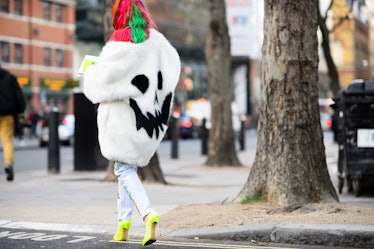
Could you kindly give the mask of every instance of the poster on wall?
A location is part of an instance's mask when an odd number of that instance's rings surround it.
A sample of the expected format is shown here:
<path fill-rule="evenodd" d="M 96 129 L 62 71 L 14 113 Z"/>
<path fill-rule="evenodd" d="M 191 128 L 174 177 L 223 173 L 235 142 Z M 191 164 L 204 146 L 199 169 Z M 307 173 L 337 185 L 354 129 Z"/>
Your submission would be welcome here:
<path fill-rule="evenodd" d="M 261 51 L 263 28 L 263 0 L 226 0 L 226 10 L 227 20 L 231 42 L 231 54 L 234 56 L 248 56 L 254 59 L 259 59 L 261 55 Z"/>

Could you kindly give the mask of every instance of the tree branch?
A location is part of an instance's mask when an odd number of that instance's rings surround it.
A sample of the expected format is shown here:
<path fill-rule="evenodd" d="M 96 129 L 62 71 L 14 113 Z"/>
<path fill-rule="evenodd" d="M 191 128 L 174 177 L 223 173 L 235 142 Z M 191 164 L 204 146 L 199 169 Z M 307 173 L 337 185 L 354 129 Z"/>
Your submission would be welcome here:
<path fill-rule="evenodd" d="M 333 5 L 334 1 L 335 0 L 331 0 L 329 7 L 327 8 L 324 16 L 324 19 L 326 19 L 329 11 L 330 11 Z"/>

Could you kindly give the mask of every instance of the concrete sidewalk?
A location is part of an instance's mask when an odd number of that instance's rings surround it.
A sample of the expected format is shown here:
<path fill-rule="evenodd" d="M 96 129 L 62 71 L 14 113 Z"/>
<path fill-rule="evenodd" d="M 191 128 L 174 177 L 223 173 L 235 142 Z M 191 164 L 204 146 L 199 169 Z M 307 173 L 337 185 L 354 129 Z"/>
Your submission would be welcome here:
<path fill-rule="evenodd" d="M 0 229 L 9 228 L 47 230 L 114 234 L 116 229 L 117 215 L 116 199 L 117 195 L 117 184 L 113 182 L 102 182 L 106 172 L 75 172 L 71 165 L 61 165 L 61 174 L 51 175 L 44 171 L 40 171 L 29 173 L 16 173 L 15 182 L 6 182 L 4 173 L 0 171 Z M 200 167 L 205 161 L 206 157 L 197 154 L 193 157 L 180 155 L 178 160 L 171 159 L 165 154 L 159 154 L 161 166 L 169 185 L 145 184 L 146 189 L 153 204 L 158 212 L 162 215 L 181 205 L 213 203 L 221 203 L 225 201 L 231 201 L 240 191 L 248 176 L 249 165 L 239 169 L 211 170 Z M 297 244 L 347 246 L 374 248 L 374 226 L 341 225 L 279 224 L 267 224 L 224 228 L 212 227 L 205 229 L 186 231 L 171 232 L 161 224 L 161 234 L 176 237 L 240 240 L 251 242 L 256 241 Z M 133 224 L 129 234 L 134 237 L 142 237 L 144 233 L 144 225 L 137 213 L 133 212 Z M 244 162 L 249 162 L 254 159 L 255 151 L 255 146 L 250 146 L 243 152 L 239 152 L 239 158 Z M 331 155 L 327 159 L 332 161 L 335 155 Z M 332 154 L 336 148 L 329 146 Z M 169 146 L 166 142 L 160 146 Z"/>
<path fill-rule="evenodd" d="M 15 182 L 6 182 L 4 173 L 0 171 L 0 220 L 8 220 L 14 222 L 52 223 L 57 224 L 55 229 L 63 227 L 59 224 L 76 224 L 78 230 L 85 229 L 94 226 L 92 230 L 111 233 L 115 232 L 117 216 L 116 200 L 117 196 L 117 183 L 101 181 L 105 178 L 106 171 L 84 172 L 73 171 L 72 165 L 61 165 L 61 171 L 58 175 L 49 174 L 45 171 L 34 171 L 27 173 L 16 173 Z M 167 158 L 160 158 L 161 163 L 168 185 L 152 184 L 146 183 L 145 187 L 151 202 L 161 215 L 180 205 L 211 203 L 220 203 L 235 197 L 247 178 L 249 167 L 231 171 L 216 171 L 208 173 L 197 166 L 204 163 L 205 157 L 199 156 L 193 158 L 181 156 L 178 160 Z M 134 212 L 133 216 L 132 234 L 143 234 L 144 225 L 137 213 Z M 56 225 L 48 225 L 49 228 Z M 100 226 L 99 230 L 96 225 Z"/>

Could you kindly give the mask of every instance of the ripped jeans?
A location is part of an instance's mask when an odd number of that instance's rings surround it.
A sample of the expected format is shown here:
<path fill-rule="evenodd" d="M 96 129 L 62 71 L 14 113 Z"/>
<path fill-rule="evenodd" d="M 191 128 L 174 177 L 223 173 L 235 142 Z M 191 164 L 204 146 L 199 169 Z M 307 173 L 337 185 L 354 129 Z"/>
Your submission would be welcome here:
<path fill-rule="evenodd" d="M 118 220 L 131 220 L 134 203 L 141 217 L 144 219 L 148 213 L 154 209 L 150 203 L 148 196 L 144 188 L 142 183 L 139 178 L 137 172 L 137 167 L 118 162 L 115 162 L 114 172 L 118 177 Z"/>

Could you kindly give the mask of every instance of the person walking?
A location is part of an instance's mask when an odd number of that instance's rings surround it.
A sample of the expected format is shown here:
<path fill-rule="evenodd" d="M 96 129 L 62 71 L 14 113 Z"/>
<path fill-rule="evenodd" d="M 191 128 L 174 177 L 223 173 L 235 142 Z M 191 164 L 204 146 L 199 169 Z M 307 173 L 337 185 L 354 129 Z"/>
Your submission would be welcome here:
<path fill-rule="evenodd" d="M 156 227 L 159 221 L 160 217 L 151 204 L 144 188 L 137 174 L 137 168 L 146 166 L 156 151 L 167 129 L 167 125 L 173 102 L 174 91 L 180 77 L 180 60 L 177 52 L 163 35 L 159 32 L 141 0 L 116 0 L 112 10 L 114 31 L 109 40 L 103 48 L 95 63 L 87 68 L 84 74 L 83 91 L 86 97 L 95 104 L 99 104 L 97 113 L 98 135 L 100 147 L 103 156 L 114 162 L 114 170 L 118 178 L 118 229 L 113 238 L 116 241 L 126 241 L 128 237 L 134 203 L 146 226 L 146 231 L 141 245 L 145 246 L 154 243 L 156 239 Z"/>
<path fill-rule="evenodd" d="M 13 142 L 15 118 L 18 118 L 18 115 L 24 112 L 25 108 L 25 102 L 22 90 L 15 76 L 6 70 L 2 68 L 0 63 L 0 138 L 2 142 L 3 146 L 5 168 L 6 178 L 9 181 L 13 181 L 14 177 L 14 171 L 13 167 L 14 163 L 14 147 Z"/>

